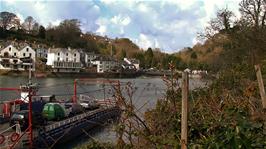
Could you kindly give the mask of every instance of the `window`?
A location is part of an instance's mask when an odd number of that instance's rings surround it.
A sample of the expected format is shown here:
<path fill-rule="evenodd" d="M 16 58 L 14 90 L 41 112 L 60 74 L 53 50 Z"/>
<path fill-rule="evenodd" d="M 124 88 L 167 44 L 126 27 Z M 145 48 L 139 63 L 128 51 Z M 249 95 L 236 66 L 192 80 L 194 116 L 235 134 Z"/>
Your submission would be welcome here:
<path fill-rule="evenodd" d="M 9 47 L 9 51 L 11 51 L 11 47 Z"/>
<path fill-rule="evenodd" d="M 33 56 L 31 55 L 33 54 L 29 53 L 29 57 Z"/>
<path fill-rule="evenodd" d="M 68 53 L 66 53 L 66 56 L 68 56 Z"/>
<path fill-rule="evenodd" d="M 26 54 L 24 52 L 23 54 L 24 58 Z"/>
<path fill-rule="evenodd" d="M 16 56 L 16 52 L 15 51 L 14 56 Z"/>
<path fill-rule="evenodd" d="M 27 53 L 29 50 L 29 48 L 26 48 Z"/>
<path fill-rule="evenodd" d="M 74 57 L 76 57 L 76 53 L 75 52 Z"/>
<path fill-rule="evenodd" d="M 60 53 L 58 53 L 58 56 L 60 56 Z"/>
<path fill-rule="evenodd" d="M 61 59 L 58 57 L 57 60 L 58 61 Z"/>
<path fill-rule="evenodd" d="M 74 58 L 74 62 L 76 62 L 76 58 Z"/>
<path fill-rule="evenodd" d="M 68 58 L 66 58 L 66 62 L 68 62 Z"/>

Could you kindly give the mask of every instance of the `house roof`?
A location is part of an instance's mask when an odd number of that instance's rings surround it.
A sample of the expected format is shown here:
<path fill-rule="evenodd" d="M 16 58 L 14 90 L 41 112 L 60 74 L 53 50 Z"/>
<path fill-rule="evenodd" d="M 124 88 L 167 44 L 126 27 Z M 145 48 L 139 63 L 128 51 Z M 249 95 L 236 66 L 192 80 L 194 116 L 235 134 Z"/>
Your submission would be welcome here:
<path fill-rule="evenodd" d="M 74 49 L 67 48 L 69 49 L 65 48 L 49 48 L 48 51 L 50 53 L 52 53 L 65 52 L 63 53 L 67 52 L 71 53 L 80 52 L 78 50 Z"/>
<path fill-rule="evenodd" d="M 118 61 L 118 60 L 112 57 L 108 56 L 98 56 L 100 57 L 96 57 L 93 61 Z"/>
<path fill-rule="evenodd" d="M 6 46 L 5 46 L 0 49 L 0 51 L 10 46 L 14 47 L 15 49 L 16 47 L 16 50 L 20 51 L 25 48 L 28 47 L 34 50 L 33 48 L 28 45 L 25 45 L 21 46 L 23 45 L 17 46 L 12 45 L 14 44 L 10 44 Z"/>

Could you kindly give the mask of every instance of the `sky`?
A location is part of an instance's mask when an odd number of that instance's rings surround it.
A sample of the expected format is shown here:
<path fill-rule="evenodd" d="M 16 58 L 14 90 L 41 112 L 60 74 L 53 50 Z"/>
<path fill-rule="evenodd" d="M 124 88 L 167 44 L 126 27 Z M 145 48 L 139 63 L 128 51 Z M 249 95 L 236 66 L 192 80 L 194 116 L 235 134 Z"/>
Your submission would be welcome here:
<path fill-rule="evenodd" d="M 81 28 L 83 32 L 91 32 L 98 35 L 107 36 L 111 38 L 129 38 L 141 48 L 145 50 L 149 47 L 154 48 L 159 48 L 164 52 L 171 53 L 176 52 L 186 47 L 191 47 L 198 42 L 197 36 L 201 31 L 202 33 L 209 20 L 214 17 L 218 9 L 227 8 L 234 12 L 236 17 L 240 15 L 238 11 L 240 0 L 143 0 L 71 0 L 0 0 L 0 11 L 7 11 L 15 13 L 22 21 L 28 16 L 31 16 L 41 24 L 47 27 L 49 24 L 58 25 L 63 19 L 79 19 L 81 22 Z"/>

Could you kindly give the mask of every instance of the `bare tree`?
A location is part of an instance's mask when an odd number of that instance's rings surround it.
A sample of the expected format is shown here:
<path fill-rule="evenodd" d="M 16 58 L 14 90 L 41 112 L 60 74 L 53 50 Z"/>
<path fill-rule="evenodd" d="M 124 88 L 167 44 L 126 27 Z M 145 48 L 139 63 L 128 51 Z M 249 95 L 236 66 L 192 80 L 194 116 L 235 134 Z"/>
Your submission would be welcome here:
<path fill-rule="evenodd" d="M 29 33 L 33 30 L 35 23 L 37 23 L 32 16 L 28 16 L 24 21 L 24 23 L 22 25 L 25 30 Z"/>
<path fill-rule="evenodd" d="M 38 34 L 40 26 L 39 23 L 35 22 L 32 29 L 32 33 L 35 35 Z"/>
<path fill-rule="evenodd" d="M 266 0 L 242 0 L 239 5 L 240 5 L 240 9 L 239 9 L 242 15 L 242 19 L 241 17 L 242 22 L 244 22 L 245 26 L 242 26 L 243 40 L 247 40 L 245 41 L 250 45 L 248 46 L 251 59 L 253 65 L 260 63 L 261 59 L 265 53 L 265 52 L 264 48 L 266 44 L 265 39 L 265 32 L 264 27 L 265 29 L 266 15 Z"/>
<path fill-rule="evenodd" d="M 8 30 L 14 27 L 14 28 L 18 29 L 20 25 L 20 21 L 18 17 L 13 13 L 7 12 L 1 12 L 0 15 L 0 25 L 3 29 Z"/>
<path fill-rule="evenodd" d="M 205 32 L 200 34 L 200 37 L 203 38 L 207 39 L 211 38 L 216 34 L 222 31 L 224 32 L 228 32 L 233 25 L 233 19 L 234 15 L 232 11 L 231 11 L 226 8 L 224 9 L 222 9 L 217 12 L 216 18 L 211 19 L 208 26 L 205 28 Z"/>
<path fill-rule="evenodd" d="M 242 0 L 239 5 L 240 5 L 240 9 L 239 9 L 242 14 L 242 18 L 247 20 L 248 21 L 249 21 L 257 28 L 261 26 L 265 26 L 266 14 L 266 0 Z"/>

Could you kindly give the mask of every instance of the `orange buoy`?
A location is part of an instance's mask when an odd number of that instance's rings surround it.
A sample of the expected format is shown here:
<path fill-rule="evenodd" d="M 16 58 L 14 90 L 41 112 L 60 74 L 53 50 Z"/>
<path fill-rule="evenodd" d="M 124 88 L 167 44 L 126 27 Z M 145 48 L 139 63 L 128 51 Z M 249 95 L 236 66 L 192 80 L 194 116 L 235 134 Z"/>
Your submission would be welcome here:
<path fill-rule="evenodd" d="M 4 135 L 0 135 L 0 144 L 3 144 L 5 140 L 5 139 Z"/>
<path fill-rule="evenodd" d="M 13 133 L 11 136 L 11 141 L 14 142 L 18 140 L 19 136 L 19 134 L 17 133 Z"/>

